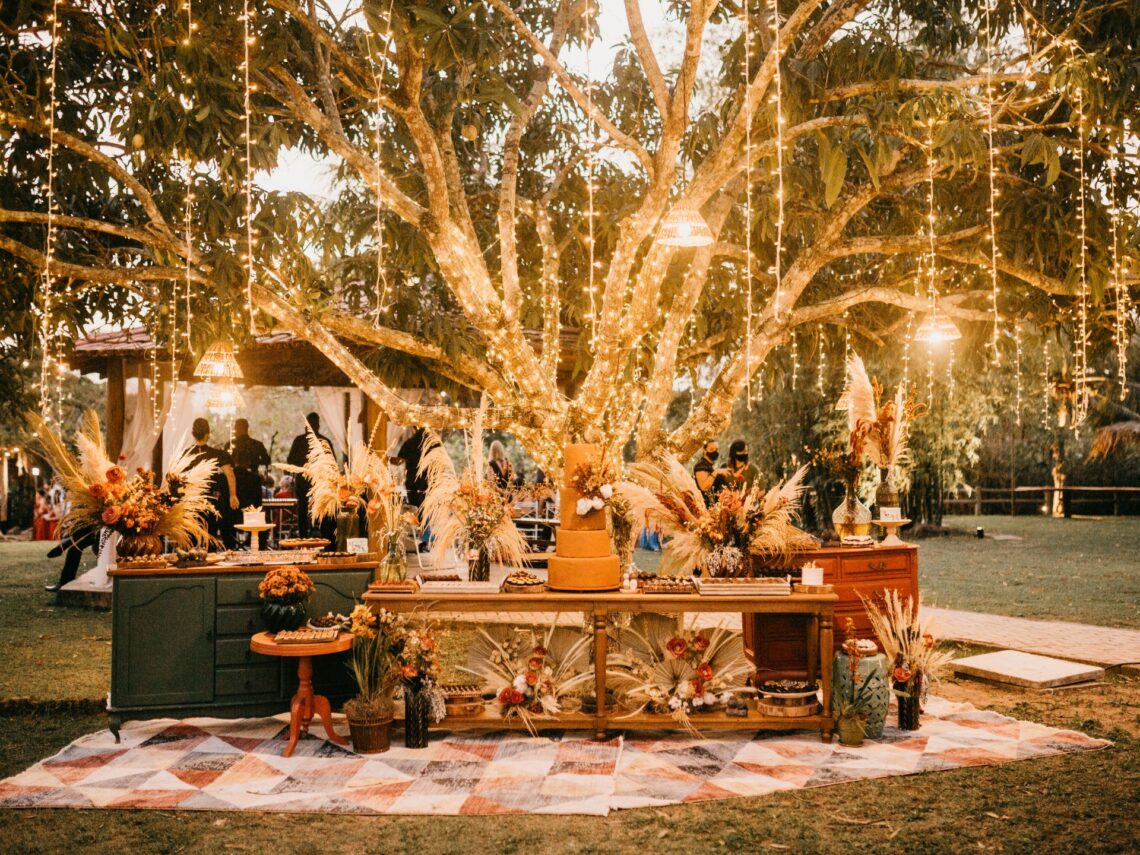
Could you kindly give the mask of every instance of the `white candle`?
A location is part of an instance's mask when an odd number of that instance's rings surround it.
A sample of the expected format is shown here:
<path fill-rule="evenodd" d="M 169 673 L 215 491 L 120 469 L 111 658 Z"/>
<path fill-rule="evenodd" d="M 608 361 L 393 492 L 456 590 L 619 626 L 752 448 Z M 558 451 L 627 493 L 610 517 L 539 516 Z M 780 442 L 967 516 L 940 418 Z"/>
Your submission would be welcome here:
<path fill-rule="evenodd" d="M 802 584 L 810 586 L 820 586 L 824 584 L 823 577 L 823 569 L 814 563 L 810 563 L 802 567 L 801 572 L 801 578 Z"/>

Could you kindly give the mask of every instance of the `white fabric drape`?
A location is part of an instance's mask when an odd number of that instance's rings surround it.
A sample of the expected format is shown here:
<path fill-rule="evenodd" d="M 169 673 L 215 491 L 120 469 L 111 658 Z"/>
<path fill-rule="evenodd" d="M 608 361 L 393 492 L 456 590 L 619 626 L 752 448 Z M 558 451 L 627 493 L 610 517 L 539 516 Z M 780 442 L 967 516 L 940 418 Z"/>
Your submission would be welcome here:
<path fill-rule="evenodd" d="M 360 420 L 363 398 L 359 390 L 340 387 L 314 387 L 318 413 L 321 419 L 321 431 L 332 441 L 335 452 L 339 455 L 345 454 L 350 446 L 364 439 L 362 426 Z M 346 395 L 349 401 L 347 421 L 345 402 Z"/>
<path fill-rule="evenodd" d="M 166 392 L 167 383 L 158 383 L 158 417 L 156 422 L 152 394 L 151 383 L 142 375 L 140 367 L 140 376 L 127 379 L 127 404 L 125 408 L 125 420 L 122 451 L 126 456 L 123 465 L 129 473 L 141 466 L 149 469 L 152 464 L 154 448 L 158 437 L 158 427 L 166 422 L 170 406 L 170 397 Z M 130 390 L 133 384 L 134 390 L 133 397 Z"/>
<path fill-rule="evenodd" d="M 188 383 L 180 382 L 174 384 L 166 383 L 167 391 L 166 397 L 170 402 L 164 422 L 163 437 L 163 459 L 164 471 L 169 471 L 172 465 L 192 443 L 190 433 L 193 422 L 197 415 L 201 414 L 194 392 Z"/>

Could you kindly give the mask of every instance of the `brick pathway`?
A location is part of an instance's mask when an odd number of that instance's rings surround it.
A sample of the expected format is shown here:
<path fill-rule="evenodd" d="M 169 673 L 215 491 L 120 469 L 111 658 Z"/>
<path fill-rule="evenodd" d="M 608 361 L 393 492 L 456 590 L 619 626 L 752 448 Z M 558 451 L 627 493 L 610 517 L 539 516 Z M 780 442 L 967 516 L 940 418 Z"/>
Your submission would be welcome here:
<path fill-rule="evenodd" d="M 935 634 L 943 638 L 1001 648 L 1005 648 L 1108 667 L 1140 662 L 1140 631 L 1056 621 L 1034 620 L 982 613 L 933 608 L 926 611 L 935 617 Z"/>

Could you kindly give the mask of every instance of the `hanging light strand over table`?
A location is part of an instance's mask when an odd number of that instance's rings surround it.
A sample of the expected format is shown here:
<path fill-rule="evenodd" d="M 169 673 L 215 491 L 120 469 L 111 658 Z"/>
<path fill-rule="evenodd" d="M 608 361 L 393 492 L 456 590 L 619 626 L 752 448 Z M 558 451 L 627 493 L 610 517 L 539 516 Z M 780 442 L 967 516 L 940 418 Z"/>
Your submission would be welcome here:
<path fill-rule="evenodd" d="M 1088 411 L 1089 395 L 1087 382 L 1088 364 L 1088 310 L 1089 294 L 1087 274 L 1087 220 L 1086 216 L 1085 125 L 1083 89 L 1077 87 L 1075 93 L 1075 107 L 1077 114 L 1078 178 L 1079 182 L 1078 193 L 1079 250 L 1078 261 L 1078 318 L 1076 339 L 1074 343 L 1075 404 L 1072 425 L 1074 429 L 1084 423 Z"/>
<path fill-rule="evenodd" d="M 753 111 L 749 90 L 751 82 L 751 22 L 749 2 L 745 0 L 742 4 L 743 17 L 744 72 L 743 92 L 746 128 L 745 135 L 745 249 L 744 271 L 746 280 L 746 305 L 745 332 L 746 354 L 746 386 L 745 395 L 747 411 L 752 410 L 752 396 L 751 392 L 752 376 L 753 293 L 752 280 L 752 240 L 753 218 L 752 177 L 753 148 L 752 139 Z"/>
<path fill-rule="evenodd" d="M 1114 338 L 1117 360 L 1118 395 L 1121 402 L 1128 397 L 1127 371 L 1129 338 L 1128 329 L 1128 317 L 1131 311 L 1130 293 L 1125 282 L 1120 246 L 1121 208 L 1118 195 L 1117 176 L 1118 160 L 1114 159 L 1109 161 L 1110 167 L 1110 212 L 1112 237 L 1111 250 L 1112 274 L 1115 299 Z"/>
<path fill-rule="evenodd" d="M 383 178 L 382 156 L 383 126 L 382 84 L 386 58 L 390 48 L 392 32 L 392 15 L 394 0 L 389 0 L 384 39 L 377 56 L 370 44 L 369 57 L 374 82 L 376 114 L 374 132 L 375 160 L 375 223 L 377 250 L 375 289 L 376 308 L 375 323 L 379 327 L 382 316 L 390 309 L 390 286 L 386 271 L 386 237 L 383 219 L 383 205 L 380 189 Z"/>
<path fill-rule="evenodd" d="M 597 334 L 595 220 L 595 150 L 596 130 L 593 115 L 593 83 L 591 61 L 591 51 L 593 39 L 592 28 L 592 0 L 586 0 L 583 4 L 583 17 L 585 33 L 585 93 L 587 101 L 587 138 L 585 142 L 586 185 L 587 195 L 587 280 L 586 291 L 588 303 L 587 312 L 587 320 L 590 328 L 588 347 L 591 354 L 596 352 Z"/>
<path fill-rule="evenodd" d="M 997 224 L 996 201 L 998 194 L 996 186 L 997 175 L 995 146 L 994 141 L 995 125 L 993 85 L 993 50 L 992 19 L 994 0 L 984 0 L 986 117 L 987 125 L 988 185 L 989 192 L 988 209 L 989 230 L 992 326 L 992 336 L 991 343 L 993 364 L 998 364 L 1000 360 L 999 344 L 1000 322 L 998 295 L 998 251 L 996 239 Z"/>
<path fill-rule="evenodd" d="M 243 0 L 243 9 L 241 18 L 243 25 L 243 60 L 241 66 L 244 80 L 243 103 L 244 179 L 244 205 L 246 281 L 245 286 L 246 308 L 250 334 L 256 334 L 252 294 L 254 282 L 254 246 L 255 242 L 253 220 L 253 179 L 251 117 L 252 110 L 251 99 L 253 88 L 251 81 L 251 47 L 256 41 L 252 26 L 254 12 L 249 0 Z"/>
<path fill-rule="evenodd" d="M 58 47 L 59 43 L 59 0 L 53 0 L 49 27 L 50 50 L 48 82 L 49 102 L 47 119 L 48 133 L 46 198 L 47 214 L 44 260 L 40 286 L 41 307 L 40 328 L 41 361 L 40 382 L 40 407 L 42 416 L 48 421 L 55 419 L 57 423 L 62 421 L 62 389 L 60 375 L 61 365 L 57 364 L 60 356 L 54 325 L 54 283 L 53 268 L 57 237 L 56 228 L 55 173 Z"/>
<path fill-rule="evenodd" d="M 784 151 L 783 138 L 784 119 L 782 107 L 782 88 L 780 26 L 778 0 L 773 0 L 772 13 L 773 47 L 775 55 L 775 64 L 773 82 L 774 87 L 776 146 L 777 210 L 774 273 L 775 281 L 773 315 L 776 320 L 780 319 L 782 296 L 782 252 L 785 208 L 783 162 Z"/>

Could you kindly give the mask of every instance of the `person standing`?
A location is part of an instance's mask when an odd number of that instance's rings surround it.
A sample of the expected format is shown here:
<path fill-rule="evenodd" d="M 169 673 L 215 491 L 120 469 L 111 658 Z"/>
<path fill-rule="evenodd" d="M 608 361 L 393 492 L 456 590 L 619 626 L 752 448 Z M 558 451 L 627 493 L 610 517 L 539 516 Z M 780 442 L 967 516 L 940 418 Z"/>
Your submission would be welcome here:
<path fill-rule="evenodd" d="M 226 451 L 209 445 L 210 427 L 206 419 L 198 418 L 193 421 L 191 433 L 195 443 L 187 453 L 194 464 L 206 459 L 214 460 L 217 468 L 208 487 L 215 514 L 209 517 L 208 526 L 211 537 L 220 541 L 226 549 L 236 549 L 235 514 L 240 507 L 237 485 L 231 455 Z"/>
<path fill-rule="evenodd" d="M 400 447 L 396 457 L 390 458 L 390 462 L 403 465 L 405 470 L 404 478 L 408 504 L 414 507 L 418 513 L 426 496 L 428 481 L 426 474 L 420 472 L 420 461 L 427 448 L 428 435 L 425 429 L 418 427 Z"/>
<path fill-rule="evenodd" d="M 714 439 L 706 441 L 702 455 L 694 467 L 694 477 L 708 507 L 716 502 L 721 490 L 730 483 L 730 473 L 728 469 L 723 467 L 717 467 L 716 462 L 719 456 L 719 443 Z"/>
<path fill-rule="evenodd" d="M 732 442 L 729 448 L 729 464 L 730 486 L 738 492 L 745 492 L 752 487 L 758 477 L 759 471 L 750 461 L 749 451 L 747 443 L 744 439 L 737 439 Z"/>
<path fill-rule="evenodd" d="M 487 479 L 493 481 L 503 492 L 509 492 L 514 482 L 515 478 L 512 465 L 506 455 L 505 448 L 501 441 L 495 439 L 490 446 Z"/>
<path fill-rule="evenodd" d="M 237 487 L 237 493 L 240 508 L 261 507 L 263 497 L 261 467 L 270 465 L 269 455 L 263 443 L 250 437 L 248 419 L 240 418 L 235 421 L 233 426 L 234 436 L 230 443 L 228 451 L 231 456 Z M 262 532 L 258 535 L 261 548 L 266 548 L 268 539 L 268 532 Z"/>
<path fill-rule="evenodd" d="M 309 430 L 326 446 L 330 454 L 334 452 L 331 441 L 320 432 L 320 420 L 317 412 L 311 412 L 305 417 L 309 429 L 295 437 L 291 445 L 286 462 L 293 466 L 304 466 L 307 460 L 309 449 Z M 310 537 L 312 524 L 309 516 L 308 497 L 311 488 L 311 484 L 304 474 L 299 472 L 294 475 L 294 493 L 296 500 L 298 535 L 302 538 Z M 323 520 L 319 528 L 320 537 L 331 537 L 335 535 L 335 519 Z M 331 526 L 331 534 L 325 533 Z"/>

